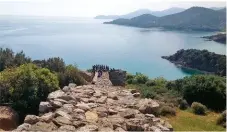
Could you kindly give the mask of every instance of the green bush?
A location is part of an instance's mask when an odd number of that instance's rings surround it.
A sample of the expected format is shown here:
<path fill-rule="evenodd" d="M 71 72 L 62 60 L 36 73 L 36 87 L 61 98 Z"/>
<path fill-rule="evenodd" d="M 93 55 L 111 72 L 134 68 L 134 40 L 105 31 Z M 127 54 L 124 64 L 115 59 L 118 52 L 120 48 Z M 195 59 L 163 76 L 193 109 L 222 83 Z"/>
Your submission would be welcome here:
<path fill-rule="evenodd" d="M 164 116 L 169 115 L 175 116 L 176 114 L 176 110 L 173 108 L 169 106 L 162 106 L 160 109 L 160 115 Z"/>
<path fill-rule="evenodd" d="M 79 71 L 76 66 L 70 65 L 68 66 L 66 66 L 66 68 L 64 72 L 59 72 L 58 74 L 59 82 L 61 87 L 68 85 L 70 83 L 74 83 L 78 85 L 82 85 L 86 84 L 86 82 L 84 78 L 79 74 Z"/>
<path fill-rule="evenodd" d="M 23 118 L 26 114 L 38 114 L 38 109 L 40 101 L 45 100 L 50 92 L 54 91 L 58 89 L 59 89 L 58 84 L 58 80 L 56 75 L 52 73 L 47 69 L 43 68 L 38 68 L 36 65 L 32 64 L 24 64 L 17 68 L 6 69 L 2 72 L 0 72 L 0 82 L 1 90 L 0 88 L 1 96 L 1 102 L 4 103 L 11 103 L 13 108 L 19 113 L 21 121 Z"/>
<path fill-rule="evenodd" d="M 154 80 L 148 80 L 146 83 L 147 86 L 155 86 L 156 85 Z"/>
<path fill-rule="evenodd" d="M 207 110 L 206 106 L 198 102 L 193 102 L 191 106 L 193 113 L 200 115 L 205 115 L 206 114 L 206 110 Z"/>
<path fill-rule="evenodd" d="M 54 58 L 50 58 L 46 60 L 35 60 L 32 62 L 38 66 L 43 67 L 41 68 L 46 68 L 53 72 L 64 72 L 66 67 L 65 63 L 62 58 L 56 57 L 52 57 Z"/>
<path fill-rule="evenodd" d="M 189 105 L 188 104 L 186 100 L 182 100 L 181 102 L 180 100 L 179 107 L 182 111 L 183 110 L 187 109 Z"/>
<path fill-rule="evenodd" d="M 27 58 L 23 52 L 22 50 L 21 52 L 14 54 L 14 53 L 11 49 L 7 48 L 6 49 L 0 48 L 0 71 L 2 71 L 7 68 L 19 66 L 22 64 L 28 63 L 32 61 L 31 60 L 28 56 Z"/>
<path fill-rule="evenodd" d="M 137 84 L 144 84 L 148 81 L 148 77 L 140 73 L 136 73 L 135 77 L 133 78 L 136 80 Z"/>
<path fill-rule="evenodd" d="M 226 109 L 225 112 L 224 110 L 218 118 L 217 121 L 217 125 L 220 125 L 226 128 Z"/>
<path fill-rule="evenodd" d="M 209 108 L 216 110 L 221 110 L 225 109 L 226 105 L 226 85 L 225 78 L 220 77 L 212 75 L 197 75 L 193 76 L 184 78 L 183 84 L 182 89 L 183 87 L 183 94 L 184 98 L 188 101 L 188 103 L 196 102 L 200 102 L 205 105 Z"/>

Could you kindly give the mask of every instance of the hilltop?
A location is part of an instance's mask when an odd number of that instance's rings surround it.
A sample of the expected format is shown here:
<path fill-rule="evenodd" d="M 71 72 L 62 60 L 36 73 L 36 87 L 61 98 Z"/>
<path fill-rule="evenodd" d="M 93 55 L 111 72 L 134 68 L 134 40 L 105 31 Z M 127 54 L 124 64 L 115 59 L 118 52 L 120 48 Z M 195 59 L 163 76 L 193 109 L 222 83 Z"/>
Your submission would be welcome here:
<path fill-rule="evenodd" d="M 112 24 L 123 25 L 139 27 L 145 28 L 154 27 L 162 27 L 172 29 L 194 30 L 201 30 L 210 31 L 221 30 L 225 28 L 226 18 L 226 13 L 221 11 L 216 11 L 208 8 L 198 7 L 192 7 L 182 12 L 174 14 L 161 17 L 156 17 L 155 19 L 152 15 L 148 14 L 144 17 L 144 15 L 140 16 L 130 19 L 117 19 L 110 22 L 106 22 L 103 24 Z M 154 19 L 150 19 L 152 16 Z"/>

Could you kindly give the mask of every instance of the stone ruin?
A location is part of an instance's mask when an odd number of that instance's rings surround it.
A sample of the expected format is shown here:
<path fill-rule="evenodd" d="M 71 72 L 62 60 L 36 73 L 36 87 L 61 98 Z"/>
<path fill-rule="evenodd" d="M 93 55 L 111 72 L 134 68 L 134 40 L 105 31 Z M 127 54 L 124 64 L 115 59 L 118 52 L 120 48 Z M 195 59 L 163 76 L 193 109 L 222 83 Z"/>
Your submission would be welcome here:
<path fill-rule="evenodd" d="M 105 85 L 89 85 L 77 86 L 74 84 L 70 84 L 69 86 L 65 86 L 62 90 L 58 90 L 53 92 L 48 95 L 47 101 L 40 103 L 39 108 L 40 116 L 32 115 L 27 115 L 25 118 L 24 123 L 17 127 L 14 131 L 87 131 L 145 131 L 153 131 L 157 132 L 164 131 L 173 131 L 172 126 L 168 122 L 163 120 L 159 118 L 154 115 L 158 108 L 159 108 L 159 104 L 155 101 L 151 99 L 140 99 L 140 93 L 136 90 L 132 90 L 126 89 L 122 87 Z"/>

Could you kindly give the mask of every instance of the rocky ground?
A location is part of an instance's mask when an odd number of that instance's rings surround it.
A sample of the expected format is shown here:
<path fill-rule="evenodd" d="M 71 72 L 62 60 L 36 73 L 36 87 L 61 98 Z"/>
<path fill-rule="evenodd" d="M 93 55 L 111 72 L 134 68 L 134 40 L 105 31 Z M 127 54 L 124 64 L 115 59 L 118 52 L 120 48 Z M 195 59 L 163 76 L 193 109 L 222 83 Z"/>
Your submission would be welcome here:
<path fill-rule="evenodd" d="M 141 99 L 140 94 L 135 90 L 129 90 L 122 87 L 112 86 L 110 80 L 109 82 L 108 73 L 104 73 L 102 78 L 98 78 L 96 84 L 92 85 L 76 86 L 73 84 L 66 86 L 61 90 L 56 91 L 49 94 L 47 102 L 41 102 L 39 108 L 40 114 L 39 116 L 31 115 L 27 115 L 25 119 L 23 124 L 17 127 L 16 131 L 157 131 L 168 131 L 173 130 L 171 125 L 167 122 L 153 115 L 159 106 L 159 105 L 156 101 L 149 99 Z"/>

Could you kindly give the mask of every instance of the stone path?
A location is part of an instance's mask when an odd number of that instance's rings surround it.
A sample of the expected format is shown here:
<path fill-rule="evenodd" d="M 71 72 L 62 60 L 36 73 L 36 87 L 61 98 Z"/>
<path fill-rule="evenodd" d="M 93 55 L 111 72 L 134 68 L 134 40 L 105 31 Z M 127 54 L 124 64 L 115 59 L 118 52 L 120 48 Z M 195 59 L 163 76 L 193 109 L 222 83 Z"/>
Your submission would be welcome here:
<path fill-rule="evenodd" d="M 135 90 L 129 90 L 122 87 L 116 87 L 112 86 L 108 78 L 108 73 L 103 73 L 102 77 L 97 79 L 96 85 L 73 86 L 74 85 L 66 86 L 61 90 L 53 92 L 48 95 L 48 101 L 45 102 L 41 102 L 39 108 L 40 114 L 39 116 L 31 115 L 27 115 L 24 121 L 24 124 L 20 125 L 15 131 L 157 131 L 168 131 L 173 130 L 171 125 L 167 122 L 158 118 L 153 115 L 158 108 L 159 104 L 153 100 L 149 99 L 141 99 L 139 96 L 141 95 Z"/>

